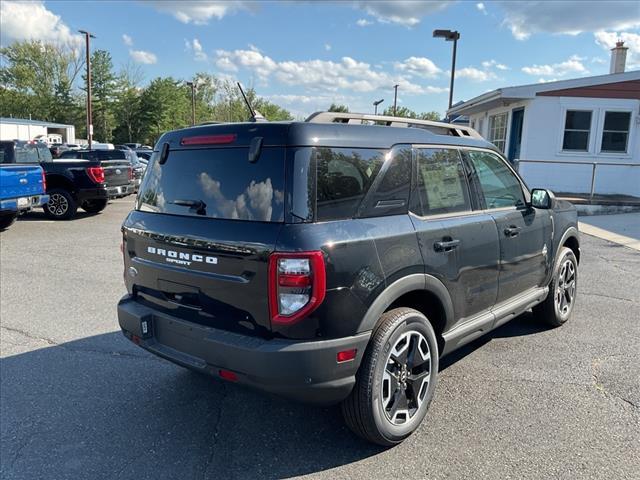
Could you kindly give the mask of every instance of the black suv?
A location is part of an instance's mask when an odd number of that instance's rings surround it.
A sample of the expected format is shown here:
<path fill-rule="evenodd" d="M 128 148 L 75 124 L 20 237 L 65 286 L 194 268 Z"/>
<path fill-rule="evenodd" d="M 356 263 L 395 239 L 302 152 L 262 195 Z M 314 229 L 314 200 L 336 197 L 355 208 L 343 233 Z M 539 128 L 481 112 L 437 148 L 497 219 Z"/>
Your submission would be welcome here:
<path fill-rule="evenodd" d="M 134 208 L 123 223 L 124 276 L 128 293 L 118 304 L 119 323 L 125 336 L 148 351 L 183 366 L 230 381 L 314 404 L 340 404 L 348 426 L 364 439 L 384 445 L 398 444 L 418 427 L 435 392 L 439 358 L 532 308 L 541 321 L 557 327 L 569 319 L 576 299 L 577 270 L 580 253 L 575 207 L 543 189 L 530 190 L 495 147 L 467 127 L 415 120 L 322 112 L 303 122 L 205 125 L 164 134 L 154 150 Z"/>

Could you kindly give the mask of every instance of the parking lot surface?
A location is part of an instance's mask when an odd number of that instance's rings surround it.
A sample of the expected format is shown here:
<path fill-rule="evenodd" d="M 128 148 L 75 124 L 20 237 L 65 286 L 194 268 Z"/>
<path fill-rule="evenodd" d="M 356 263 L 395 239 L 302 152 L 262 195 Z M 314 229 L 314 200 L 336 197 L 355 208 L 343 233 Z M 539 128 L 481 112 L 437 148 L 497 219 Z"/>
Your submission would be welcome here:
<path fill-rule="evenodd" d="M 430 478 L 586 478 L 637 479 L 640 469 L 640 253 L 584 234 L 578 300 L 572 320 L 560 329 L 545 329 L 528 313 L 444 359 L 434 402 L 421 428 L 402 445 L 387 450 L 363 443 L 343 425 L 338 408 L 319 409 L 300 405 L 206 378 L 154 357 L 128 342 L 118 330 L 115 305 L 123 292 L 119 226 L 134 202 L 130 198 L 112 202 L 101 215 L 80 214 L 70 222 L 49 222 L 39 213 L 30 214 L 1 235 L 0 478 L 5 479 L 183 479 L 324 478 L 329 479 Z"/>

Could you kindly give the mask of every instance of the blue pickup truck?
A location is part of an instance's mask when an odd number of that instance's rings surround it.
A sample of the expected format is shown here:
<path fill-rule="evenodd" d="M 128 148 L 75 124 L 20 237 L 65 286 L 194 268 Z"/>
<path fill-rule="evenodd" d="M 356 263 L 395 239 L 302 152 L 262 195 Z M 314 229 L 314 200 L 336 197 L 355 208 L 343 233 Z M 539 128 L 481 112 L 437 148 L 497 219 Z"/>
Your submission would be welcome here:
<path fill-rule="evenodd" d="M 46 183 L 43 169 L 38 165 L 21 158 L 9 158 L 9 152 L 0 146 L 0 231 L 6 229 L 17 219 L 18 215 L 35 207 L 41 207 L 49 202 L 49 196 L 45 194 L 46 190 Z"/>

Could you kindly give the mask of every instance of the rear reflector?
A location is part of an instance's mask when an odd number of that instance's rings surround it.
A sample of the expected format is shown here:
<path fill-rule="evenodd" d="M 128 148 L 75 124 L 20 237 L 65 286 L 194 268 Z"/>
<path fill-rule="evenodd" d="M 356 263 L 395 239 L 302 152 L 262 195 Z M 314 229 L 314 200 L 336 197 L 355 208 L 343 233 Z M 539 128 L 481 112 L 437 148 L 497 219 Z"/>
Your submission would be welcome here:
<path fill-rule="evenodd" d="M 181 139 L 181 145 L 205 145 L 226 144 L 233 143 L 237 138 L 236 134 L 224 134 L 222 135 L 205 135 L 201 136 L 185 137 Z"/>
<path fill-rule="evenodd" d="M 355 349 L 344 350 L 346 351 L 341 351 L 337 353 L 337 362 L 340 363 L 350 361 L 355 359 L 357 353 L 357 349 L 353 348 Z"/>
<path fill-rule="evenodd" d="M 238 379 L 237 375 L 233 372 L 228 370 L 219 369 L 219 376 L 224 379 L 230 381 L 236 382 Z"/>
<path fill-rule="evenodd" d="M 131 338 L 132 342 L 137 345 L 140 345 L 141 341 L 140 337 L 136 336 L 137 335 L 132 335 Z"/>

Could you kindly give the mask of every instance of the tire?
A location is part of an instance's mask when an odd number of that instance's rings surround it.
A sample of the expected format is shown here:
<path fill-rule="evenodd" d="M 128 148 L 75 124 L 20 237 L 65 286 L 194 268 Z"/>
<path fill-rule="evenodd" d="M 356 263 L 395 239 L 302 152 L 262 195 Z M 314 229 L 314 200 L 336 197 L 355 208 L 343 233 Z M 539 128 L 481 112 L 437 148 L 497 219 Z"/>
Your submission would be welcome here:
<path fill-rule="evenodd" d="M 541 303 L 533 308 L 533 312 L 536 317 L 550 326 L 554 327 L 558 327 L 564 324 L 571 316 L 575 303 L 577 291 L 578 269 L 578 264 L 575 255 L 572 250 L 566 247 L 562 247 L 557 260 L 552 280 L 549 286 L 549 292 L 545 300 Z"/>
<path fill-rule="evenodd" d="M 2 231 L 8 229 L 16 220 L 18 216 L 17 212 L 16 214 L 6 214 L 0 215 L 0 231 Z"/>
<path fill-rule="evenodd" d="M 72 194 L 68 190 L 54 188 L 56 189 L 51 189 L 47 192 L 50 197 L 49 201 L 43 208 L 45 215 L 49 218 L 59 220 L 67 220 L 74 217 L 78 208 L 78 204 Z"/>
<path fill-rule="evenodd" d="M 356 376 L 356 383 L 350 395 L 341 405 L 343 416 L 350 429 L 363 439 L 386 447 L 398 444 L 414 432 L 423 420 L 434 394 L 437 380 L 439 354 L 435 332 L 426 317 L 418 311 L 407 308 L 398 308 L 384 313 L 379 320 L 368 346 L 361 365 Z M 409 365 L 409 369 L 398 368 L 401 364 Z M 404 393 L 406 401 L 406 409 L 401 397 Z M 399 363 L 393 360 L 394 357 L 403 361 Z"/>
<path fill-rule="evenodd" d="M 107 205 L 108 201 L 107 199 L 101 199 L 95 200 L 85 201 L 80 207 L 88 213 L 98 213 L 105 209 Z"/>

